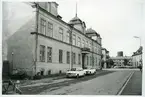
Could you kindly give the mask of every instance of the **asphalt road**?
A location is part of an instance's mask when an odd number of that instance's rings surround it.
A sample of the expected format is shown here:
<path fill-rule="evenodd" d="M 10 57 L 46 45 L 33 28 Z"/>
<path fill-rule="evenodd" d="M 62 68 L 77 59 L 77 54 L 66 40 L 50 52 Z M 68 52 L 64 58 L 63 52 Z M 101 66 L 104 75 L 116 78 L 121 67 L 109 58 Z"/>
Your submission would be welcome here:
<path fill-rule="evenodd" d="M 142 75 L 140 71 L 135 71 L 135 73 L 134 73 L 129 81 L 125 87 L 122 93 L 120 94 L 123 95 L 142 95 Z"/>
<path fill-rule="evenodd" d="M 87 76 L 79 78 L 67 78 L 63 77 L 59 79 L 51 80 L 49 78 L 44 80 L 44 79 L 41 80 L 33 84 L 21 86 L 20 89 L 22 91 L 22 95 L 32 95 L 30 94 L 37 95 L 59 95 L 117 95 L 118 93 L 118 91 L 120 91 L 123 85 L 130 76 L 133 72 L 133 74 L 128 83 L 125 87 L 121 93 L 121 95 L 139 95 L 143 94 L 141 92 L 142 81 L 141 72 L 138 70 L 124 70 L 120 69 L 122 70 L 105 70 L 99 71 L 94 75 Z"/>
<path fill-rule="evenodd" d="M 71 84 L 81 83 L 79 82 L 81 82 L 90 80 L 95 78 L 101 76 L 111 73 L 116 72 L 114 71 L 100 71 L 94 75 L 87 76 L 76 79 L 77 78 L 63 78 L 66 80 L 62 81 L 59 81 L 60 80 L 62 79 L 59 79 L 58 82 L 56 83 L 45 84 L 37 86 L 23 87 L 20 88 L 22 92 L 22 94 L 39 94 L 39 93 L 44 91 L 48 89 L 52 91 L 57 90 L 55 89 L 59 89 L 66 86 L 71 86 Z"/>
<path fill-rule="evenodd" d="M 42 95 L 117 95 L 118 92 L 125 82 L 129 76 L 134 72 L 134 70 L 126 70 L 124 71 L 124 70 L 121 70 L 119 71 L 118 69 L 116 72 L 109 73 L 101 76 L 98 76 L 97 77 L 95 76 L 93 78 L 88 80 L 88 77 L 87 76 L 83 78 L 78 80 L 79 82 L 78 83 L 70 83 L 69 85 L 63 86 L 62 87 L 59 87 L 59 86 L 51 89 L 46 89 L 46 90 L 44 90 L 40 93 L 40 96 L 42 94 Z M 87 80 L 82 80 L 82 79 L 87 79 Z M 79 80 L 82 80 L 82 81 L 79 81 Z M 90 76 L 91 78 L 92 76 Z M 69 82 L 68 83 L 69 83 Z"/>

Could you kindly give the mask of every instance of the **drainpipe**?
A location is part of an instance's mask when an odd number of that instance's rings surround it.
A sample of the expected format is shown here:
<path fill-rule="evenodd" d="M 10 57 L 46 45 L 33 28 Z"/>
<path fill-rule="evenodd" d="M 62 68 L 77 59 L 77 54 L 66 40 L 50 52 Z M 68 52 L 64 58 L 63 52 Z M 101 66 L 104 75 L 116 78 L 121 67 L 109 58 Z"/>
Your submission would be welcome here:
<path fill-rule="evenodd" d="M 94 53 L 93 44 L 93 39 L 92 41 L 92 67 L 94 67 L 94 62 L 93 51 Z"/>
<path fill-rule="evenodd" d="M 72 34 L 73 28 L 73 24 L 69 24 L 69 25 L 71 29 L 70 33 L 71 31 L 70 35 L 70 39 L 71 49 L 71 55 L 70 53 L 71 57 L 71 70 L 73 67 L 73 58 L 72 45 Z"/>
<path fill-rule="evenodd" d="M 34 65 L 35 67 L 34 66 L 35 74 L 36 76 L 36 66 L 37 58 L 37 54 L 38 40 L 38 34 L 35 34 L 36 35 L 35 38 L 36 43 L 35 46 L 35 58 Z M 38 27 L 39 13 L 39 5 L 36 3 L 35 2 L 36 8 L 36 30 L 35 28 L 36 32 L 37 33 L 38 33 Z"/>

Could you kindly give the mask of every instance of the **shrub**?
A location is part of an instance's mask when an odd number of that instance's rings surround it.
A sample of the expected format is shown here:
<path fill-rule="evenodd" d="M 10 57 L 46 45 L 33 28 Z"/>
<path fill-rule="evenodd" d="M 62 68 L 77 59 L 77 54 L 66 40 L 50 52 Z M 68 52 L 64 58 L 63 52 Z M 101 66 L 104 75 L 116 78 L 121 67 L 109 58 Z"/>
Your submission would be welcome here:
<path fill-rule="evenodd" d="M 21 79 L 21 80 L 25 79 L 29 79 L 31 77 L 27 75 L 26 71 L 22 70 L 21 70 L 16 73 L 11 75 L 11 78 L 14 79 Z"/>
<path fill-rule="evenodd" d="M 35 80 L 43 78 L 42 77 L 40 72 L 38 72 L 33 78 Z"/>

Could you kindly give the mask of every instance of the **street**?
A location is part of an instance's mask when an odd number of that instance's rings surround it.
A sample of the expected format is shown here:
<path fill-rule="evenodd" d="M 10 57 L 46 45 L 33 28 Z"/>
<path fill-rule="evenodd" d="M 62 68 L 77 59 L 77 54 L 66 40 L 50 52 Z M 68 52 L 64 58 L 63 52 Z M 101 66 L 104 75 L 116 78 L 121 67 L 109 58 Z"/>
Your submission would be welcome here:
<path fill-rule="evenodd" d="M 53 82 L 46 81 L 42 83 L 22 86 L 21 89 L 23 92 L 23 94 L 32 94 L 51 95 L 117 95 L 118 93 L 121 89 L 126 81 L 130 76 L 132 73 L 133 75 L 125 88 L 121 94 L 122 95 L 135 94 L 133 93 L 139 92 L 135 95 L 141 95 L 141 80 L 140 71 L 138 70 L 102 70 L 104 71 L 99 71 L 94 75 L 87 76 L 76 79 L 77 78 L 64 78 L 52 81 Z M 136 83 L 136 85 L 135 86 L 132 84 Z M 136 87 L 137 86 L 139 87 Z M 128 89 L 129 88 L 131 89 Z"/>

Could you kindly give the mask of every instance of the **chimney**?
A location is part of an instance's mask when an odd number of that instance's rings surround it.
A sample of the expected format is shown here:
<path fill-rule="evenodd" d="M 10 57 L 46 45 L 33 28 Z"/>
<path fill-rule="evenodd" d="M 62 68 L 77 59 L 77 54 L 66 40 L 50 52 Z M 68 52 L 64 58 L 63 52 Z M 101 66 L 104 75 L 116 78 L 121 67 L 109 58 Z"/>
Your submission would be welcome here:
<path fill-rule="evenodd" d="M 48 2 L 47 7 L 48 12 L 49 12 L 55 16 L 57 17 L 58 16 L 57 7 L 58 9 L 58 4 L 55 2 Z"/>

